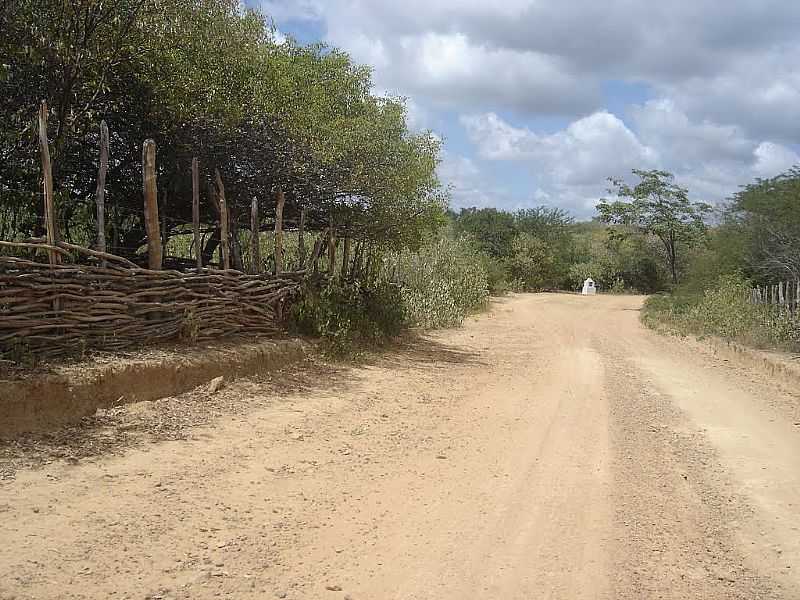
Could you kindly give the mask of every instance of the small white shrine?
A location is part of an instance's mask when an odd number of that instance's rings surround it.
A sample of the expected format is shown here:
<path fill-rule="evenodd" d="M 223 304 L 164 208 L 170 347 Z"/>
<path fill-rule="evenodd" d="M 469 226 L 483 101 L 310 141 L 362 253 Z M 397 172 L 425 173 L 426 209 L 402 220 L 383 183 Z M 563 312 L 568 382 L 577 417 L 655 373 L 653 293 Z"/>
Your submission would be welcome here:
<path fill-rule="evenodd" d="M 582 295 L 592 295 L 596 294 L 596 288 L 594 280 L 590 278 L 587 278 L 583 285 L 582 291 Z"/>

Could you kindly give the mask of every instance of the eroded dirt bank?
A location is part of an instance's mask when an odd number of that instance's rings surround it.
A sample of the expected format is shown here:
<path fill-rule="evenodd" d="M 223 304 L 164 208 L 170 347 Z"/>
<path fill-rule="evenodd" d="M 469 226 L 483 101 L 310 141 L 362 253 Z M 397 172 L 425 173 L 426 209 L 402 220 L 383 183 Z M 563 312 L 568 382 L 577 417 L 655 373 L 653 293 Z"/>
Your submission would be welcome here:
<path fill-rule="evenodd" d="M 201 389 L 179 397 L 116 409 L 83 427 L 46 438 L 28 438 L 0 447 L 5 476 L 0 490 L 0 598 L 350 598 L 354 599 L 799 598 L 800 588 L 800 399 L 764 375 L 732 364 L 696 347 L 646 331 L 638 323 L 639 298 L 530 295 L 504 299 L 460 329 L 429 335 L 369 363 L 345 368 L 311 362 L 277 375 L 240 381 L 211 396 Z"/>

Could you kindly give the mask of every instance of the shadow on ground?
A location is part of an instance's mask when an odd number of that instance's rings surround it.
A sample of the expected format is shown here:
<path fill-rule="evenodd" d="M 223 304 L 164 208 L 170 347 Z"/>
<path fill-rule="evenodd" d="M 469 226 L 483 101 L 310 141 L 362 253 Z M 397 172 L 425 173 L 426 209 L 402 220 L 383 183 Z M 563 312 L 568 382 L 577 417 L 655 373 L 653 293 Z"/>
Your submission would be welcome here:
<path fill-rule="evenodd" d="M 302 401 L 302 396 L 318 393 L 335 394 L 351 388 L 359 382 L 359 368 L 365 366 L 398 370 L 440 369 L 452 365 L 483 365 L 477 353 L 439 342 L 418 334 L 407 334 L 380 349 L 373 349 L 356 359 L 335 361 L 316 355 L 271 372 L 240 379 L 230 383 L 213 394 L 207 384 L 177 396 L 103 409 L 75 424 L 38 432 L 23 434 L 12 439 L 0 439 L 0 482 L 13 480 L 19 470 L 40 468 L 58 460 L 73 464 L 103 456 L 124 454 L 127 450 L 164 441 L 193 439 L 200 427 L 213 428 L 223 419 L 238 418 L 244 420 L 253 411 L 288 401 Z"/>

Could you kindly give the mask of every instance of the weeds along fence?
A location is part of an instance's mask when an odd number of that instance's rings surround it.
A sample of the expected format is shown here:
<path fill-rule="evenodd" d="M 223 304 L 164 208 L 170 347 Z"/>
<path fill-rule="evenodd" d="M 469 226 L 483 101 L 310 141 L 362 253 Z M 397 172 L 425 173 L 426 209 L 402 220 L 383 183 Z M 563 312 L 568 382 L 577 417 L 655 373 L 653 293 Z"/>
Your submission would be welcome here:
<path fill-rule="evenodd" d="M 146 268 L 120 256 L 105 251 L 103 183 L 108 162 L 101 159 L 97 197 L 98 244 L 95 250 L 60 240 L 54 204 L 52 172 L 47 135 L 47 107 L 43 101 L 39 117 L 39 137 L 42 165 L 45 235 L 35 238 L 0 242 L 0 361 L 26 362 L 79 354 L 92 349 L 118 351 L 166 341 L 205 341 L 233 335 L 271 335 L 281 331 L 287 307 L 298 298 L 308 277 L 337 276 L 336 231 L 332 223 L 321 231 L 307 257 L 303 245 L 303 212 L 298 233 L 299 265 L 296 270 L 283 270 L 283 194 L 279 189 L 276 195 L 273 271 L 265 274 L 258 243 L 251 244 L 251 274 L 231 268 L 232 253 L 230 218 L 220 173 L 216 172 L 216 205 L 219 219 L 220 259 L 217 269 L 203 266 L 199 227 L 197 160 L 193 161 L 193 258 L 190 270 L 163 270 L 164 242 L 159 227 L 154 144 L 149 140 L 143 144 L 143 204 L 147 238 Z M 257 205 L 253 200 L 251 232 L 261 231 Z M 341 276 L 345 275 L 348 267 L 349 239 L 345 237 Z M 319 273 L 318 261 L 327 253 L 328 274 Z M 361 262 L 364 253 L 357 250 L 352 269 Z M 107 144 L 108 136 L 103 123 L 102 144 Z M 101 156 L 107 155 L 107 148 L 101 148 Z"/>
<path fill-rule="evenodd" d="M 753 304 L 763 306 L 775 313 L 782 315 L 787 315 L 798 316 L 800 313 L 800 281 L 784 281 L 772 285 L 760 286 L 751 289 L 749 301 Z"/>

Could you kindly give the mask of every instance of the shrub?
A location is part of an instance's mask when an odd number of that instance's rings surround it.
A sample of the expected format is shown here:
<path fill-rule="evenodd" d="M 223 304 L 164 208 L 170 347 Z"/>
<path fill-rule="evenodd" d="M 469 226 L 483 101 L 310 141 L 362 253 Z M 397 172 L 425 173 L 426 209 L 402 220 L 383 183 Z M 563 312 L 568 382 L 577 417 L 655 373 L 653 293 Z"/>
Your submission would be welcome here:
<path fill-rule="evenodd" d="M 657 328 L 664 327 L 684 334 L 689 333 L 716 335 L 751 345 L 796 348 L 800 345 L 800 319 L 785 314 L 781 315 L 768 307 L 753 304 L 749 301 L 750 283 L 739 275 L 724 275 L 719 277 L 713 286 L 705 290 L 702 295 L 689 293 L 679 289 L 671 296 L 652 296 L 646 303 L 642 318 L 646 325 Z"/>
<path fill-rule="evenodd" d="M 358 346 L 383 342 L 399 334 L 405 325 L 405 316 L 398 286 L 384 281 L 368 287 L 360 282 L 347 282 L 329 281 L 320 290 L 308 283 L 301 300 L 291 308 L 290 321 L 297 332 L 320 337 L 327 343 L 329 352 L 338 355 L 349 354 Z"/>
<path fill-rule="evenodd" d="M 481 257 L 481 263 L 486 271 L 489 294 L 499 296 L 512 291 L 509 273 L 504 263 L 500 260 L 484 254 Z"/>
<path fill-rule="evenodd" d="M 390 256 L 385 260 L 386 271 L 392 273 L 401 286 L 400 294 L 408 322 L 412 325 L 423 327 L 445 327 L 459 325 L 467 314 L 485 305 L 489 296 L 489 280 L 483 256 L 478 252 L 467 237 L 454 238 L 444 237 L 430 242 L 415 252 L 405 251 Z"/>
<path fill-rule="evenodd" d="M 561 263 L 554 248 L 547 242 L 527 233 L 516 235 L 512 243 L 512 252 L 507 261 L 508 268 L 513 278 L 524 282 L 526 290 L 533 291 L 559 287 L 566 276 L 565 269 Z"/>

